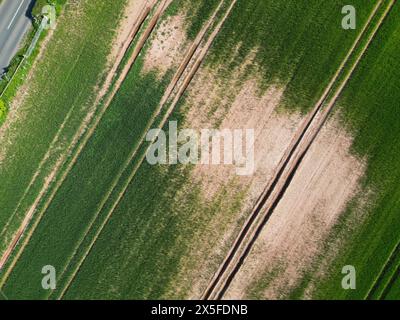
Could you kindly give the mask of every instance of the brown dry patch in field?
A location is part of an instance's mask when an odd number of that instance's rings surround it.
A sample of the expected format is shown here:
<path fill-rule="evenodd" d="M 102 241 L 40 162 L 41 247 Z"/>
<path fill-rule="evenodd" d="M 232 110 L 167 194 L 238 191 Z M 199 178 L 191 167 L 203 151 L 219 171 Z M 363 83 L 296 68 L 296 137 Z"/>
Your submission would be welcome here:
<path fill-rule="evenodd" d="M 161 78 L 170 68 L 177 66 L 182 59 L 186 49 L 185 47 L 187 43 L 183 17 L 179 15 L 167 17 L 159 26 L 153 37 L 149 48 L 144 59 L 144 71 L 147 72 L 155 70 L 158 72 Z"/>
<path fill-rule="evenodd" d="M 224 199 L 215 212 L 208 219 L 206 226 L 193 235 L 193 240 L 187 256 L 183 259 L 177 279 L 183 279 L 174 283 L 175 294 L 182 293 L 190 298 L 200 298 L 204 290 L 224 257 L 259 195 L 273 176 L 277 166 L 301 122 L 301 116 L 295 113 L 287 114 L 277 111 L 283 94 L 284 88 L 271 85 L 265 92 L 261 92 L 256 79 L 250 79 L 241 84 L 236 81 L 237 77 L 226 83 L 212 75 L 210 71 L 202 69 L 196 76 L 187 98 L 184 108 L 188 112 L 183 127 L 199 130 L 207 128 L 226 129 L 254 129 L 255 136 L 254 169 L 254 174 L 247 176 L 237 176 L 235 165 L 196 165 L 192 172 L 192 184 L 200 185 L 201 195 L 204 202 L 210 204 L 217 203 L 222 193 Z M 231 210 L 225 209 L 230 206 L 226 202 L 230 202 L 240 199 L 238 206 Z M 182 283 L 186 285 L 177 289 L 176 283 Z M 195 274 L 191 270 L 199 270 Z M 227 94 L 237 92 L 231 96 Z"/>
<path fill-rule="evenodd" d="M 280 103 L 283 94 L 284 88 L 271 85 L 264 93 L 260 93 L 256 79 L 248 80 L 238 87 L 232 82 L 226 87 L 213 80 L 209 74 L 201 74 L 199 83 L 194 86 L 199 88 L 195 95 L 188 98 L 188 105 L 193 107 L 189 110 L 185 127 L 193 128 L 199 130 L 204 128 L 231 129 L 254 129 L 255 138 L 254 151 L 254 174 L 246 176 L 238 176 L 236 171 L 237 165 L 197 165 L 193 173 L 194 179 L 202 182 L 205 197 L 210 200 L 222 187 L 226 185 L 234 178 L 243 186 L 249 186 L 249 196 L 248 203 L 253 203 L 254 199 L 260 194 L 266 184 L 272 177 L 276 167 L 281 158 L 283 153 L 289 145 L 301 121 L 301 116 L 297 114 L 286 114 L 276 111 Z M 227 96 L 225 92 L 238 92 L 232 97 Z"/>
<path fill-rule="evenodd" d="M 231 299 L 247 298 L 250 290 L 267 279 L 269 275 L 274 275 L 262 293 L 262 298 L 273 299 L 278 299 L 283 297 L 297 285 L 303 274 L 309 270 L 313 261 L 321 251 L 324 243 L 343 210 L 359 189 L 359 180 L 362 176 L 365 168 L 365 164 L 350 153 L 352 141 L 347 132 L 339 127 L 338 121 L 332 118 L 321 130 L 305 157 L 287 190 L 261 234 L 247 259 L 231 285 L 224 298 Z"/>

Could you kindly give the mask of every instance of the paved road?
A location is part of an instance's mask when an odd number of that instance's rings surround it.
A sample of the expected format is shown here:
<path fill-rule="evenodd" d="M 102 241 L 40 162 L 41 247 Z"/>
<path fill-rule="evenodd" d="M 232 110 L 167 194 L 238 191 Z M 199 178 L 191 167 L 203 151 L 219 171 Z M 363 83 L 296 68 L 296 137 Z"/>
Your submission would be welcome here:
<path fill-rule="evenodd" d="M 34 0 L 3 0 L 0 6 L 0 75 L 3 73 L 18 50 L 21 42 L 26 33 L 31 25 L 31 20 L 29 16 Z"/>

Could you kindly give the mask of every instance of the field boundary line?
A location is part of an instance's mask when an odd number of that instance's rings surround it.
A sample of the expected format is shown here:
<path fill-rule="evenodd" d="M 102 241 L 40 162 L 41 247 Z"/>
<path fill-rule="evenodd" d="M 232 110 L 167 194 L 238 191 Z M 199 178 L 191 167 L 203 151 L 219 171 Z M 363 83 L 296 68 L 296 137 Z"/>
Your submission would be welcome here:
<path fill-rule="evenodd" d="M 393 4 L 393 0 L 391 4 L 385 11 L 377 23 L 366 44 L 362 47 L 357 59 L 353 64 L 340 85 L 335 91 L 334 96 L 330 99 L 326 108 L 324 108 L 325 99 L 329 97 L 330 90 L 325 90 L 324 95 L 320 100 L 312 112 L 310 116 L 306 118 L 306 123 L 301 127 L 293 148 L 286 153 L 287 159 L 283 158 L 272 181 L 256 203 L 255 207 L 243 227 L 234 243 L 220 267 L 211 280 L 209 285 L 203 294 L 201 299 L 221 299 L 249 253 L 260 232 L 268 221 L 278 203 L 279 203 L 290 183 L 304 156 L 325 122 L 342 91 L 355 70 Z M 371 23 L 375 16 L 384 1 L 380 1 L 373 10 L 364 27 L 356 39 L 345 59 L 342 63 L 328 87 L 332 88 L 341 74 L 367 30 L 370 28 Z"/>
<path fill-rule="evenodd" d="M 201 50 L 189 73 L 182 82 L 182 86 L 178 90 L 172 102 L 162 120 L 158 128 L 162 128 L 173 111 L 175 107 L 196 73 L 207 54 L 211 46 L 222 27 L 225 21 L 231 12 L 237 0 L 233 0 L 222 20 L 218 23 L 215 29 L 211 34 L 205 45 Z M 149 146 L 141 157 L 126 181 L 123 186 L 122 190 L 102 223 L 88 249 L 78 264 L 78 266 L 64 289 L 58 299 L 62 299 L 72 283 L 84 262 L 89 254 L 102 231 L 115 210 L 118 206 L 132 180 L 135 176 L 137 171 L 143 162 L 149 149 Z"/>
<path fill-rule="evenodd" d="M 107 96 L 106 102 L 103 105 L 98 115 L 94 117 L 94 122 L 88 130 L 83 134 L 86 134 L 81 142 L 78 146 L 78 148 L 74 156 L 68 165 L 66 170 L 60 179 L 56 184 L 55 188 L 49 198 L 44 207 L 41 211 L 31 230 L 27 236 L 23 244 L 13 262 L 8 269 L 4 277 L 0 283 L 0 288 L 3 287 L 8 277 L 30 239 L 33 233 L 47 209 L 49 205 L 71 169 L 74 165 L 84 147 L 90 139 L 97 126 L 123 81 L 120 81 L 122 76 L 123 80 L 130 69 L 131 65 L 125 65 L 118 79 L 114 85 L 110 83 L 113 87 L 110 94 L 104 93 L 103 97 Z M 148 16 L 156 0 L 151 0 L 151 4 L 149 7 L 147 0 L 142 15 L 136 21 L 130 34 L 131 40 L 128 39 L 123 47 L 126 51 L 119 56 L 121 59 L 118 65 L 114 65 L 116 71 L 122 62 L 124 57 L 143 23 Z M 23 232 L 17 234 L 15 243 L 7 255 L 1 259 L 0 270 L 2 269 L 10 256 L 12 251 L 17 245 L 23 234 Z M 75 140 L 80 141 L 82 133 L 80 133 L 75 136 Z M 96 101 L 100 103 L 102 99 L 100 96 Z M 87 125 L 83 124 L 82 126 L 85 131 Z M 111 80 L 115 74 L 109 74 Z M 139 52 L 134 51 L 138 56 Z M 132 63 L 137 59 L 135 58 Z M 111 88 L 109 87 L 105 90 L 109 89 Z"/>
<path fill-rule="evenodd" d="M 125 161 L 112 183 L 111 186 L 102 200 L 94 216 L 88 226 L 78 245 L 77 245 L 66 266 L 59 276 L 60 279 L 67 270 L 72 260 L 76 255 L 79 249 L 94 225 L 107 202 L 117 186 L 121 182 L 121 178 L 143 144 L 148 130 L 149 130 L 164 107 L 166 103 L 176 87 L 180 79 L 193 56 L 200 45 L 206 33 L 214 21 L 216 15 L 222 6 L 224 0 L 221 1 L 215 12 L 209 20 L 205 27 L 203 27 L 187 51 L 182 62 L 175 73 L 172 79 L 160 101 L 159 105 L 150 119 L 143 134 Z"/>

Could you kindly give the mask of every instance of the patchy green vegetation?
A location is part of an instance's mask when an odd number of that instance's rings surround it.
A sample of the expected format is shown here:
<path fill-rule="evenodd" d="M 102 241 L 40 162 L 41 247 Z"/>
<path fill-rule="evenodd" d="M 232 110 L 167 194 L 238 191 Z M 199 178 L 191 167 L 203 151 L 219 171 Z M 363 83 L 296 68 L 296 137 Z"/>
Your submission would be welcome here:
<path fill-rule="evenodd" d="M 374 299 L 398 297 L 398 269 L 400 257 L 396 248 L 400 240 L 398 231 L 400 227 L 399 207 L 400 191 L 398 182 L 400 175 L 400 139 L 400 119 L 398 113 L 400 80 L 400 64 L 397 56 L 400 49 L 400 24 L 397 18 L 400 13 L 400 7 L 395 5 L 361 63 L 357 71 L 338 102 L 344 123 L 354 135 L 353 149 L 356 154 L 367 160 L 367 171 L 362 183 L 362 190 L 358 198 L 353 200 L 335 233 L 347 239 L 345 247 L 329 271 L 329 277 L 315 281 L 317 298 L 355 299 L 372 298 Z M 341 285 L 341 270 L 344 265 L 354 265 L 357 272 L 357 290 L 342 290 Z M 352 221 L 361 214 L 366 220 L 360 225 L 352 226 Z M 368 203 L 367 207 L 361 208 L 356 203 L 362 204 L 365 199 Z M 386 271 L 380 276 L 382 270 Z"/>
<path fill-rule="evenodd" d="M 224 27 L 218 40 L 213 47 L 211 58 L 209 63 L 216 66 L 223 64 L 227 72 L 232 69 L 243 64 L 250 54 L 255 51 L 255 62 L 247 67 L 249 74 L 260 71 L 265 85 L 276 83 L 287 84 L 285 93 L 286 107 L 293 109 L 299 109 L 305 112 L 312 108 L 312 102 L 318 99 L 343 60 L 359 29 L 343 32 L 340 26 L 342 17 L 341 8 L 348 2 L 340 0 L 322 2 L 317 0 L 305 1 L 260 1 L 256 0 L 246 1 L 239 0 Z M 358 10 L 358 24 L 362 25 L 377 1 L 366 2 L 361 0 L 351 2 Z"/>
<path fill-rule="evenodd" d="M 68 1 L 66 0 L 36 0 L 35 3 L 35 4 L 32 10 L 32 16 L 36 19 L 40 19 L 42 12 L 43 7 L 47 5 L 50 5 L 55 7 L 57 13 L 60 13 L 62 8 L 65 4 Z"/>
<path fill-rule="evenodd" d="M 228 0 L 205 0 L 196 2 L 189 0 L 174 0 L 171 4 L 166 12 L 166 16 L 171 15 L 175 15 L 182 10 L 183 7 L 186 12 L 185 16 L 186 28 L 186 33 L 189 40 L 193 40 L 197 35 L 204 24 L 204 22 L 208 20 L 221 1 L 227 5 L 231 2 Z"/>

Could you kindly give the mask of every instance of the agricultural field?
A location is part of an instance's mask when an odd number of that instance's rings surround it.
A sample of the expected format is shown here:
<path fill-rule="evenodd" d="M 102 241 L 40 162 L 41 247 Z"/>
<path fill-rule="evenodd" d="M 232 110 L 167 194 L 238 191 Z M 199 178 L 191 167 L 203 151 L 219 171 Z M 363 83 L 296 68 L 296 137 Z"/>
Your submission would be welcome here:
<path fill-rule="evenodd" d="M 52 168 L 61 158 L 66 157 L 72 141 L 78 129 L 83 126 L 94 102 L 97 94 L 92 90 L 104 81 L 104 72 L 108 66 L 107 57 L 110 51 L 110 42 L 113 36 L 114 22 L 123 9 L 123 0 L 119 6 L 115 3 L 112 10 L 104 5 L 110 19 L 108 32 L 101 35 L 95 34 L 98 30 L 93 23 L 103 11 L 102 7 L 94 6 L 93 16 L 88 15 L 75 22 L 67 14 L 75 15 L 78 8 L 76 4 L 67 7 L 46 49 L 38 59 L 37 63 L 25 87 L 20 90 L 21 94 L 13 100 L 7 122 L 2 125 L 0 133 L 2 141 L 0 148 L 0 158 L 2 169 L 0 173 L 2 208 L 0 215 L 2 251 L 24 216 L 24 207 L 32 201 L 43 187 L 45 181 L 51 176 Z M 81 32 L 73 32 L 66 28 L 67 23 L 62 19 L 68 19 L 68 27 Z M 71 39 L 71 45 L 65 45 L 67 39 Z"/>
<path fill-rule="evenodd" d="M 25 80 L 7 100 L 9 112 L 0 130 L 0 291 L 9 299 L 398 299 L 400 287 L 396 277 L 400 271 L 399 198 L 398 176 L 400 123 L 397 113 L 400 69 L 397 57 L 400 44 L 399 4 L 392 0 L 350 1 L 357 11 L 356 29 L 342 29 L 344 0 L 201 0 L 156 0 L 60 1 L 56 28 L 46 33 Z M 208 143 L 197 148 L 179 136 L 173 150 L 174 128 L 181 131 L 189 128 L 192 136 L 206 129 L 216 133 L 245 132 L 245 140 L 231 148 L 227 135 L 217 144 L 234 150 L 222 150 L 216 158 L 227 163 L 197 162 L 195 157 L 210 150 Z M 347 290 L 342 287 L 342 267 L 352 265 L 357 273 L 357 288 Z M 56 287 L 46 291 L 42 285 L 44 265 L 56 269 Z M 169 161 L 161 161 L 164 151 Z"/>

